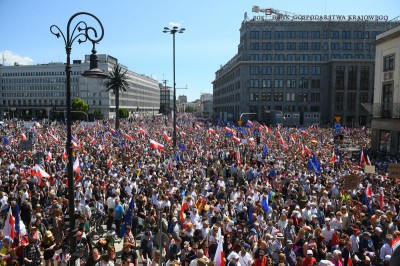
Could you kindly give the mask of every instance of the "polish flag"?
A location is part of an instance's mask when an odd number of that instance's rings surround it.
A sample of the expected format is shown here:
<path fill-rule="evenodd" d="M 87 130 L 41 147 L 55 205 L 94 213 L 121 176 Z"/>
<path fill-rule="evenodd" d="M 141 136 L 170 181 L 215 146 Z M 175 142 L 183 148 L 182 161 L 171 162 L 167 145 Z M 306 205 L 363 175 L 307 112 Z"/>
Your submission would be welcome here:
<path fill-rule="evenodd" d="M 195 127 L 195 129 L 201 129 L 201 127 L 200 126 L 196 124 Z"/>
<path fill-rule="evenodd" d="M 66 149 L 64 148 L 62 156 L 62 160 L 65 161 L 66 161 L 68 157 L 67 154 Z"/>
<path fill-rule="evenodd" d="M 79 159 L 77 156 L 76 159 L 73 165 L 73 171 L 77 173 L 80 173 L 80 166 Z"/>
<path fill-rule="evenodd" d="M 368 155 L 367 156 L 367 161 L 368 165 L 372 165 L 372 164 Z"/>
<path fill-rule="evenodd" d="M 147 134 L 147 131 L 142 128 L 139 128 L 139 133 Z"/>
<path fill-rule="evenodd" d="M 116 133 L 117 132 L 113 129 L 110 129 L 110 132 L 115 135 Z"/>
<path fill-rule="evenodd" d="M 248 139 L 250 146 L 255 146 L 254 138 L 250 138 Z"/>
<path fill-rule="evenodd" d="M 97 142 L 95 138 L 93 138 L 90 143 L 93 145 L 95 145 Z"/>
<path fill-rule="evenodd" d="M 43 140 L 43 137 L 40 133 L 38 137 L 40 139 L 38 140 Z"/>
<path fill-rule="evenodd" d="M 52 155 L 50 151 L 47 153 L 46 162 L 50 162 L 52 158 Z"/>
<path fill-rule="evenodd" d="M 131 135 L 126 134 L 125 135 L 125 139 L 130 141 L 134 139 L 130 136 Z"/>
<path fill-rule="evenodd" d="M 27 138 L 25 134 L 23 133 L 22 132 L 20 136 L 22 140 L 27 140 Z"/>
<path fill-rule="evenodd" d="M 107 161 L 107 166 L 110 167 L 112 166 L 113 162 L 112 158 L 108 158 L 110 159 Z"/>
<path fill-rule="evenodd" d="M 183 137 L 187 136 L 187 134 L 186 133 L 182 131 L 183 132 L 180 132 Z"/>
<path fill-rule="evenodd" d="M 309 155 L 311 156 L 312 154 L 311 150 L 305 145 L 303 147 L 304 152 L 305 152 Z"/>
<path fill-rule="evenodd" d="M 264 126 L 264 127 L 266 131 L 266 133 L 271 133 L 271 129 L 267 126 Z"/>
<path fill-rule="evenodd" d="M 165 141 L 170 142 L 171 141 L 171 137 L 169 137 L 166 133 L 165 131 L 162 136 L 163 137 Z"/>
<path fill-rule="evenodd" d="M 150 147 L 154 149 L 159 149 L 157 150 L 163 151 L 164 149 L 164 145 L 155 141 L 151 139 L 150 140 Z"/>
<path fill-rule="evenodd" d="M 363 151 L 363 149 L 360 157 L 360 166 L 362 166 L 365 161 L 365 157 Z"/>
<path fill-rule="evenodd" d="M 214 265 L 217 266 L 225 266 L 225 257 L 223 247 L 223 237 L 220 237 L 219 239 L 217 248 L 214 259 Z"/>
<path fill-rule="evenodd" d="M 232 137 L 232 138 L 236 143 L 240 143 L 241 142 L 240 138 L 239 138 L 235 136 Z"/>
<path fill-rule="evenodd" d="M 372 189 L 372 185 L 370 184 L 368 184 L 367 187 L 366 192 L 365 192 L 367 197 L 372 197 L 373 195 Z"/>
<path fill-rule="evenodd" d="M 38 165 L 36 164 L 34 168 L 35 168 L 36 172 L 35 172 L 37 177 L 41 177 L 40 178 L 42 177 L 49 178 L 50 176 L 47 172 Z"/>
<path fill-rule="evenodd" d="M 79 145 L 74 141 L 71 141 L 72 145 L 73 148 L 78 149 L 79 149 Z"/>
<path fill-rule="evenodd" d="M 384 192 L 382 186 L 380 189 L 379 200 L 379 202 L 381 210 L 385 209 L 384 208 Z"/>
<path fill-rule="evenodd" d="M 182 202 L 181 209 L 179 213 L 181 223 L 182 221 L 182 224 L 185 220 L 185 216 L 186 216 L 184 212 L 185 210 L 189 209 L 189 206 L 187 202 L 186 203 L 186 198 L 184 198 Z"/>
<path fill-rule="evenodd" d="M 334 149 L 333 151 L 331 159 L 331 162 L 334 163 L 336 162 L 336 157 Z"/>
<path fill-rule="evenodd" d="M 7 215 L 7 218 L 4 224 L 3 231 L 3 235 L 6 236 L 11 237 L 9 238 L 14 239 L 15 233 L 15 220 L 12 214 L 12 210 L 13 209 L 9 208 L 9 211 Z"/>
<path fill-rule="evenodd" d="M 301 134 L 306 135 L 308 134 L 303 127 L 301 130 Z"/>
<path fill-rule="evenodd" d="M 59 139 L 57 137 L 50 133 L 50 135 L 53 141 L 57 143 L 58 141 L 59 143 Z"/>
<path fill-rule="evenodd" d="M 218 139 L 219 137 L 219 135 L 217 134 L 215 134 L 215 138 Z"/>
<path fill-rule="evenodd" d="M 217 132 L 213 129 L 208 129 L 208 132 L 212 134 L 215 134 Z"/>
<path fill-rule="evenodd" d="M 228 128 L 230 127 L 226 127 L 224 128 L 225 132 L 232 132 L 232 129 Z"/>
<path fill-rule="evenodd" d="M 246 122 L 246 125 L 250 126 L 248 127 L 253 127 L 253 122 L 249 120 Z"/>

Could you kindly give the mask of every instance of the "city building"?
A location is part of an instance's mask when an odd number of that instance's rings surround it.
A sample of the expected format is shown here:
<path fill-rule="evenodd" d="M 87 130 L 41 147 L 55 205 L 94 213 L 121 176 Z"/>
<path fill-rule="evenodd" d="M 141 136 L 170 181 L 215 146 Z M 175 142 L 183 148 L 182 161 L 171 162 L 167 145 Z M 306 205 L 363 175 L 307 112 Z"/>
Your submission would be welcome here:
<path fill-rule="evenodd" d="M 200 97 L 200 109 L 199 111 L 202 117 L 203 116 L 205 118 L 214 118 L 213 100 L 213 94 L 209 93 L 202 93 Z"/>
<path fill-rule="evenodd" d="M 65 63 L 47 63 L 49 64 L 27 65 L 0 66 L 0 118 L 23 118 L 27 119 L 32 118 L 51 118 L 66 111 L 66 84 Z M 84 61 L 80 60 L 73 60 L 71 67 L 72 71 L 71 76 L 71 85 L 72 99 L 79 97 L 83 99 L 89 106 L 89 113 L 93 114 L 95 110 L 100 110 L 103 114 L 105 119 L 115 117 L 115 98 L 112 92 L 106 92 L 103 84 L 103 80 L 86 78 L 80 74 L 89 69 L 89 55 L 86 55 Z M 125 108 L 129 110 L 131 114 L 150 115 L 159 110 L 160 106 L 160 91 L 157 80 L 147 76 L 133 72 L 122 66 L 125 71 L 126 69 L 130 85 L 126 92 L 120 92 L 120 108 Z M 117 59 L 109 55 L 99 54 L 99 68 L 106 73 L 112 70 L 113 66 L 117 63 Z"/>
<path fill-rule="evenodd" d="M 371 103 L 373 98 L 375 47 L 373 41 L 379 33 L 400 23 L 389 20 L 387 16 L 374 16 L 298 15 L 271 9 L 261 9 L 253 6 L 253 12 L 264 12 L 265 15 L 249 17 L 246 12 L 240 28 L 240 40 L 237 53 L 215 73 L 215 78 L 213 82 L 214 110 L 219 120 L 236 122 L 241 116 L 243 120 L 252 119 L 267 123 L 272 121 L 271 115 L 283 117 L 284 125 L 332 124 L 335 117 L 340 117 L 342 124 L 352 126 L 365 125 L 370 122 L 370 115 L 360 103 Z"/>
<path fill-rule="evenodd" d="M 182 95 L 178 96 L 178 100 L 177 98 L 178 103 L 183 104 L 183 103 L 187 103 L 187 96 L 185 95 Z"/>
<path fill-rule="evenodd" d="M 172 113 L 173 107 L 173 90 L 172 88 L 167 86 L 166 84 L 166 80 L 164 80 L 164 83 L 160 83 L 159 85 L 160 89 L 160 113 L 163 114 L 168 115 Z"/>
<path fill-rule="evenodd" d="M 376 52 L 375 75 L 375 86 L 373 103 L 364 105 L 367 110 L 371 113 L 373 117 L 371 122 L 372 134 L 371 145 L 373 149 L 393 153 L 400 153 L 400 63 L 400 25 L 378 35 L 376 39 Z"/>

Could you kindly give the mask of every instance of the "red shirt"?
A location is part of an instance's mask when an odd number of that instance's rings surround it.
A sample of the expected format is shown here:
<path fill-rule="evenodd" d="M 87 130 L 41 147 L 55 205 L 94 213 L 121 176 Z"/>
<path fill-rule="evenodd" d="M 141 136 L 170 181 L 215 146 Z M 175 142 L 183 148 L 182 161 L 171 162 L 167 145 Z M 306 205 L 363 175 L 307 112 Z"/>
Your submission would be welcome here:
<path fill-rule="evenodd" d="M 316 261 L 317 262 L 315 258 L 313 257 L 309 258 L 311 257 L 308 257 L 304 259 L 303 262 L 303 266 L 309 266 L 316 265 Z"/>
<path fill-rule="evenodd" d="M 268 257 L 266 257 L 264 256 L 262 260 L 260 257 L 255 260 L 254 262 L 254 266 L 267 266 L 268 264 Z"/>

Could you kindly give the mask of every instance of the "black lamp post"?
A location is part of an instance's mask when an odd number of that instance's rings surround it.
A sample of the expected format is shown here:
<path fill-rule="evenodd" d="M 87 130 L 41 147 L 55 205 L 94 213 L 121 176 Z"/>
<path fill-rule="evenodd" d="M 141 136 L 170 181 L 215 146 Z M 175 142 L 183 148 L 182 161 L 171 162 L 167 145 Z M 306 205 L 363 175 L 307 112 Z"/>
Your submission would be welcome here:
<path fill-rule="evenodd" d="M 183 33 L 185 30 L 185 28 L 180 28 L 176 26 L 173 26 L 172 29 L 168 28 L 169 27 L 164 27 L 163 33 L 169 33 L 173 35 L 173 146 L 175 149 L 177 140 L 176 137 L 176 91 L 175 72 L 175 34 L 178 33 Z"/>
<path fill-rule="evenodd" d="M 50 28 L 51 33 L 59 38 L 62 37 L 64 41 L 67 56 L 66 69 L 66 85 L 67 89 L 66 94 L 67 135 L 66 148 L 68 160 L 67 165 L 68 192 L 69 212 L 69 229 L 70 251 L 72 255 L 72 261 L 75 261 L 76 241 L 75 237 L 73 234 L 75 227 L 75 214 L 74 191 L 74 187 L 72 145 L 72 136 L 71 129 L 72 125 L 71 116 L 71 69 L 70 56 L 72 48 L 72 44 L 77 40 L 79 44 L 89 40 L 93 44 L 92 53 L 90 56 L 90 70 L 84 72 L 82 75 L 86 77 L 107 78 L 108 76 L 98 68 L 98 58 L 94 45 L 102 40 L 104 33 L 104 29 L 102 24 L 98 18 L 92 14 L 85 12 L 78 12 L 71 17 L 68 21 L 66 35 L 62 32 L 58 26 L 52 25 Z M 86 25 L 88 24 L 81 20 L 71 27 L 71 24 L 74 19 L 80 15 L 84 15 L 92 18 L 96 20 L 100 27 L 101 31 L 98 32 L 94 27 Z"/>

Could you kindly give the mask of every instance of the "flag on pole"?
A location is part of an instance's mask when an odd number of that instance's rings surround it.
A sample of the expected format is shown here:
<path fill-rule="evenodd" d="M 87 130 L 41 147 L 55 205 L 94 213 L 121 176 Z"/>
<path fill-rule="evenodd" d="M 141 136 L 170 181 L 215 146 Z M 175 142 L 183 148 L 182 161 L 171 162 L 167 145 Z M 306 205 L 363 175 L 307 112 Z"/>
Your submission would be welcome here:
<path fill-rule="evenodd" d="M 384 207 L 384 188 L 381 187 L 380 189 L 379 200 L 380 207 L 383 211 Z"/>
<path fill-rule="evenodd" d="M 150 147 L 154 149 L 157 149 L 161 151 L 164 151 L 164 145 L 155 141 L 155 140 L 150 139 Z"/>
<path fill-rule="evenodd" d="M 14 239 L 15 235 L 15 220 L 12 214 L 12 210 L 10 207 L 9 209 L 6 220 L 4 224 L 3 231 L 3 235 L 6 236 L 11 237 L 9 238 Z"/>
<path fill-rule="evenodd" d="M 264 210 L 264 211 L 268 211 L 269 210 L 268 199 L 268 195 L 266 198 L 265 195 L 262 201 L 262 206 Z"/>
<path fill-rule="evenodd" d="M 241 165 L 241 157 L 239 147 L 237 150 L 236 156 L 238 165 Z"/>
<path fill-rule="evenodd" d="M 162 136 L 163 137 L 165 141 L 170 142 L 171 141 L 171 137 L 168 136 L 166 132 L 164 132 Z"/>
<path fill-rule="evenodd" d="M 125 135 L 125 139 L 129 141 L 133 140 L 133 139 L 130 135 L 126 134 Z"/>
<path fill-rule="evenodd" d="M 336 157 L 334 149 L 333 151 L 331 159 L 331 162 L 334 164 L 336 161 Z"/>
<path fill-rule="evenodd" d="M 129 226 L 127 225 L 132 226 L 132 217 L 134 213 L 135 203 L 134 204 L 134 199 L 132 196 L 130 203 L 129 202 L 129 207 L 125 214 L 123 218 L 123 222 L 121 228 L 120 236 L 122 237 L 125 235 L 126 227 Z"/>
<path fill-rule="evenodd" d="M 77 173 L 80 173 L 80 166 L 79 159 L 77 156 L 76 159 L 74 162 L 73 167 L 73 171 Z"/>
<path fill-rule="evenodd" d="M 218 244 L 214 259 L 214 265 L 217 266 L 225 266 L 225 256 L 223 248 L 223 237 L 220 237 L 218 241 Z"/>
<path fill-rule="evenodd" d="M 363 151 L 364 150 L 362 150 L 360 158 L 360 166 L 362 166 L 365 162 L 365 157 Z"/>

